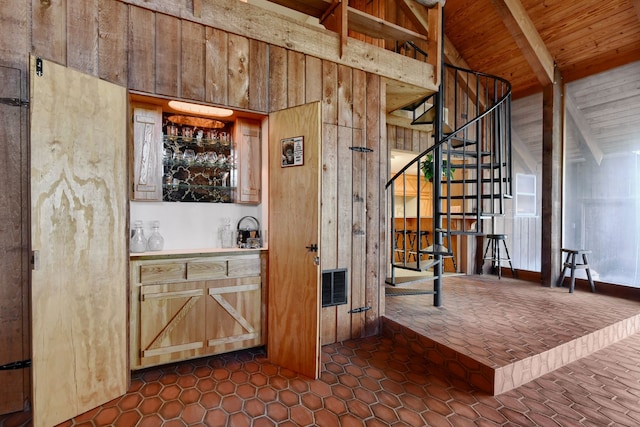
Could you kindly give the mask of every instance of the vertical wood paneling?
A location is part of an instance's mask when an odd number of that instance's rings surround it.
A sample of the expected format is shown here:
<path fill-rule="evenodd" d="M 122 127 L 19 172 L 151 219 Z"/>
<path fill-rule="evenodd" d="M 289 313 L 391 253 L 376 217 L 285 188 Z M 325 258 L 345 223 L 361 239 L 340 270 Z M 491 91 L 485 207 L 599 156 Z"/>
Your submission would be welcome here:
<path fill-rule="evenodd" d="M 206 101 L 222 105 L 228 105 L 228 33 L 219 30 L 207 27 L 205 32 L 206 42 L 205 81 Z"/>
<path fill-rule="evenodd" d="M 387 141 L 389 145 L 390 149 L 397 149 L 396 138 L 396 126 L 392 125 L 387 125 Z"/>
<path fill-rule="evenodd" d="M 228 70 L 229 76 L 228 97 L 229 105 L 233 107 L 248 108 L 249 104 L 249 95 L 248 91 L 249 87 L 249 41 L 247 38 L 229 34 Z"/>
<path fill-rule="evenodd" d="M 368 237 L 366 233 L 366 196 L 367 154 L 361 153 L 360 155 L 354 156 L 351 163 L 352 211 L 353 231 L 351 237 L 352 241 L 351 262 L 351 284 L 349 289 L 351 294 L 351 308 L 359 308 L 367 305 L 365 289 L 366 279 L 366 250 Z M 366 106 L 367 90 L 367 74 L 360 70 L 353 70 L 353 85 L 352 89 L 353 99 L 353 146 L 362 147 L 366 146 L 365 137 L 367 114 Z M 353 338 L 364 336 L 366 312 L 350 314 L 351 334 Z"/>
<path fill-rule="evenodd" d="M 67 66 L 78 70 L 90 75 L 97 75 L 98 67 L 98 0 L 67 0 Z"/>
<path fill-rule="evenodd" d="M 131 6 L 129 16 L 129 50 L 128 85 L 129 89 L 138 90 L 155 94 L 155 14 L 147 10 Z"/>
<path fill-rule="evenodd" d="M 66 64 L 67 59 L 66 42 L 67 44 L 66 5 L 66 0 L 52 0 L 48 2 L 44 2 L 39 0 L 32 0 L 31 5 L 32 5 L 31 40 L 32 45 L 31 54 L 51 60 L 60 64 Z M 28 52 L 23 52 L 26 58 Z"/>
<path fill-rule="evenodd" d="M 433 139 L 430 132 L 420 132 L 419 145 L 419 152 L 422 152 L 434 144 Z"/>
<path fill-rule="evenodd" d="M 4 286 L 0 287 L 0 364 L 29 358 L 31 354 L 29 330 L 30 326 L 29 271 L 29 211 L 30 200 L 28 196 L 29 168 L 28 136 L 29 109 L 1 104 L 0 110 L 0 159 L 3 165 L 0 175 L 0 214 L 3 219 L 3 226 L 0 232 L 0 270 Z M 31 49 L 30 28 L 31 16 L 29 2 L 4 2 L 0 8 L 0 18 L 3 33 L 0 39 L 0 97 L 25 99 L 29 97 L 28 53 Z M 14 371 L 0 371 L 0 414 L 21 411 L 30 395 L 31 370 L 26 369 Z"/>
<path fill-rule="evenodd" d="M 411 131 L 412 135 L 412 140 L 411 138 L 412 143 L 411 150 L 414 152 L 418 152 L 420 147 L 420 131 L 414 130 Z"/>
<path fill-rule="evenodd" d="M 338 190 L 337 172 L 338 164 L 338 128 L 335 124 L 323 123 L 322 130 L 322 139 L 321 206 L 321 234 L 320 253 L 322 270 L 328 270 L 338 268 L 338 254 L 337 249 L 338 237 L 337 218 L 338 202 L 337 198 Z M 335 307 L 322 308 L 321 336 L 323 344 L 335 342 L 336 336 L 336 312 Z"/>
<path fill-rule="evenodd" d="M 352 69 L 343 65 L 338 65 L 338 123 L 340 126 L 353 127 L 353 101 L 352 86 L 353 82 L 352 75 Z"/>
<path fill-rule="evenodd" d="M 276 111 L 287 108 L 287 53 L 286 49 L 274 46 L 269 46 L 269 111 Z"/>
<path fill-rule="evenodd" d="M 406 150 L 405 143 L 405 138 L 404 128 L 395 126 L 395 143 L 397 148 L 402 150 Z"/>
<path fill-rule="evenodd" d="M 156 93 L 177 97 L 179 96 L 181 61 L 181 20 L 164 14 L 155 14 L 155 49 Z"/>
<path fill-rule="evenodd" d="M 98 7 L 98 74 L 100 78 L 120 85 L 125 86 L 127 82 L 127 28 L 128 7 L 123 3 L 110 0 L 99 0 Z"/>
<path fill-rule="evenodd" d="M 250 109 L 262 112 L 266 112 L 268 108 L 268 83 L 269 79 L 268 60 L 268 54 L 269 48 L 267 44 L 263 42 L 255 40 L 250 40 L 250 62 L 251 66 L 249 72 L 249 103 Z"/>
<path fill-rule="evenodd" d="M 3 166 L 0 172 L 0 213 L 4 225 L 0 234 L 0 268 L 3 278 L 3 285 L 0 290 L 0 365 L 30 358 L 28 324 L 28 278 L 26 250 L 29 246 L 22 235 L 28 228 L 28 213 L 25 171 L 28 167 L 27 142 L 25 128 L 28 110 L 25 108 L 0 104 L 0 157 L 3 161 Z M 5 370 L 0 372 L 0 414 L 21 411 L 29 391 L 29 370 Z M 22 99 L 27 98 L 26 87 L 27 77 L 23 70 L 0 66 L 0 97 Z M 22 41 L 22 46 L 26 48 L 26 36 Z M 8 22 L 3 15 L 4 9 L 0 14 L 3 18 L 2 22 Z M 7 12 L 19 12 L 10 8 Z"/>
<path fill-rule="evenodd" d="M 365 306 L 365 297 L 366 235 L 365 231 L 366 227 L 365 201 L 366 193 L 366 155 L 358 155 L 353 157 L 352 164 L 352 237 L 351 270 L 349 289 L 350 293 L 350 308 L 357 308 Z M 351 337 L 356 338 L 364 335 L 365 313 L 355 313 L 350 315 Z M 361 93 L 363 98 L 354 96 L 354 118 L 357 111 L 364 116 L 364 87 L 359 91 L 354 84 L 354 94 Z M 354 146 L 365 146 L 363 129 L 353 129 L 353 138 L 352 142 Z"/>
<path fill-rule="evenodd" d="M 288 51 L 287 55 L 288 59 L 287 74 L 287 90 L 288 106 L 291 107 L 301 105 L 305 103 L 305 55 L 298 52 Z"/>
<path fill-rule="evenodd" d="M 316 57 L 306 56 L 305 67 L 305 102 L 308 103 L 322 100 L 322 61 Z"/>
<path fill-rule="evenodd" d="M 365 108 L 366 90 L 366 73 L 361 70 L 353 69 L 352 76 L 353 81 L 352 90 L 352 100 L 353 98 L 352 107 L 353 115 L 352 120 L 354 129 L 366 129 L 366 118 L 365 116 L 366 112 Z"/>
<path fill-rule="evenodd" d="M 366 155 L 365 153 L 351 151 L 349 147 L 353 145 L 353 132 L 351 127 L 338 126 L 337 163 L 337 207 L 336 211 L 337 233 L 337 258 L 338 268 L 346 268 L 351 269 L 353 226 L 353 190 L 352 173 L 354 157 Z M 351 338 L 350 314 L 348 312 L 350 308 L 347 304 L 336 306 L 336 340 L 341 341 Z M 341 93 L 352 93 L 350 89 Z"/>
<path fill-rule="evenodd" d="M 365 298 L 367 304 L 374 308 L 366 312 L 366 335 L 378 334 L 379 328 L 379 318 L 382 302 L 380 296 L 380 288 L 384 293 L 384 286 L 380 286 L 384 278 L 380 276 L 383 270 L 381 267 L 386 265 L 381 257 L 385 250 L 381 246 L 383 239 L 383 231 L 386 227 L 385 211 L 380 198 L 383 193 L 381 183 L 387 178 L 381 174 L 381 157 L 387 159 L 386 145 L 382 144 L 382 131 L 384 122 L 381 118 L 381 109 L 385 106 L 380 103 L 385 97 L 379 76 L 367 73 L 367 84 L 366 115 L 367 119 L 366 140 L 366 146 L 374 151 L 367 154 L 366 175 L 366 230 L 367 240 L 366 255 Z"/>
<path fill-rule="evenodd" d="M 338 85 L 337 64 L 327 61 L 323 61 L 322 93 L 323 121 L 326 123 L 338 123 L 338 112 L 337 97 Z"/>
<path fill-rule="evenodd" d="M 201 101 L 205 101 L 205 59 L 206 55 L 205 36 L 204 26 L 187 21 L 183 21 L 181 30 L 182 36 L 182 41 L 181 46 L 182 50 L 181 67 L 181 97 Z"/>

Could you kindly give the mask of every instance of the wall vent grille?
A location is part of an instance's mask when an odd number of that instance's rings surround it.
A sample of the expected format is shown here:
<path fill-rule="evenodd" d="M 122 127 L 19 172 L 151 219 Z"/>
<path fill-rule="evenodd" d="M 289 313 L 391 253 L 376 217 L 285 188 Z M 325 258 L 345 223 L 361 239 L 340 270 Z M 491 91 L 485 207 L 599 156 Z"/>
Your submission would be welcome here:
<path fill-rule="evenodd" d="M 341 305 L 347 303 L 347 269 L 336 269 L 334 270 L 326 270 L 322 272 L 322 307 Z"/>

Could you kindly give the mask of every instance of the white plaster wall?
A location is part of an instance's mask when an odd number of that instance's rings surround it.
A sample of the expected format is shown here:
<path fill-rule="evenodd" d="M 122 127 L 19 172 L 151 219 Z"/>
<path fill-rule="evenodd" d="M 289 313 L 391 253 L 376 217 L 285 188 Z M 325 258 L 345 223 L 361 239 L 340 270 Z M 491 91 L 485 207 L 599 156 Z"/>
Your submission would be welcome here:
<path fill-rule="evenodd" d="M 132 202 L 130 204 L 130 221 L 132 227 L 136 220 L 142 220 L 144 225 L 145 238 L 151 234 L 151 225 L 154 220 L 160 221 L 160 232 L 166 241 L 163 250 L 221 248 L 221 243 L 219 237 L 218 228 L 224 224 L 224 218 L 230 218 L 232 228 L 235 232 L 239 220 L 243 217 L 248 215 L 256 218 L 260 221 L 262 230 L 266 229 L 266 223 L 263 219 L 262 205 L 253 206 L 227 203 L 189 203 L 167 202 Z M 265 231 L 262 236 L 267 236 Z"/>

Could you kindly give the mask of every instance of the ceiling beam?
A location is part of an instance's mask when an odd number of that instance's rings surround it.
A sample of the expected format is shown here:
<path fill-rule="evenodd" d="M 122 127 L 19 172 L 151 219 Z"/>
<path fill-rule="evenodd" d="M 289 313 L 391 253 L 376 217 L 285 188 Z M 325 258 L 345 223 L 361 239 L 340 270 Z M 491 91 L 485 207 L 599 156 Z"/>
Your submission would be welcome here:
<path fill-rule="evenodd" d="M 542 85 L 546 86 L 554 82 L 554 60 L 532 22 L 526 11 L 519 0 L 492 0 L 505 25 L 509 31 Z"/>
<path fill-rule="evenodd" d="M 424 6 L 420 5 L 414 0 L 397 0 L 396 4 L 397 3 L 410 21 L 416 26 L 418 32 L 426 36 L 428 35 L 429 28 L 428 23 L 428 14 Z"/>
<path fill-rule="evenodd" d="M 598 144 L 596 139 L 592 132 L 592 130 L 584 115 L 577 106 L 575 98 L 567 91 L 565 91 L 565 107 L 568 114 L 573 118 L 578 132 L 586 144 L 593 159 L 597 165 L 600 165 L 604 155 Z"/>

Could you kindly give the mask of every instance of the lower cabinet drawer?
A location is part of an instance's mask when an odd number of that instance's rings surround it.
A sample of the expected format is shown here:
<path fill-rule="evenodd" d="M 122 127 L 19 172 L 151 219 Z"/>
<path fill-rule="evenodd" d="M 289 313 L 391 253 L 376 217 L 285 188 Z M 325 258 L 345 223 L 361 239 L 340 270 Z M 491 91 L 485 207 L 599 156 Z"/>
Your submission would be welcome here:
<path fill-rule="evenodd" d="M 173 263 L 152 264 L 140 265 L 140 283 L 151 283 L 166 282 L 186 279 L 186 263 L 182 262 L 177 262 Z"/>
<path fill-rule="evenodd" d="M 187 280 L 206 280 L 224 278 L 227 276 L 227 261 L 223 260 L 215 260 L 217 261 L 191 262 L 187 263 Z"/>
<path fill-rule="evenodd" d="M 227 272 L 229 278 L 251 276 L 260 275 L 261 270 L 261 266 L 259 256 L 254 258 L 248 258 L 230 259 L 228 262 L 228 274 Z"/>

